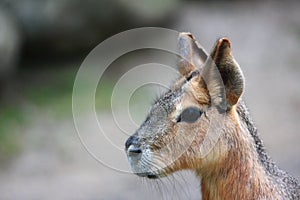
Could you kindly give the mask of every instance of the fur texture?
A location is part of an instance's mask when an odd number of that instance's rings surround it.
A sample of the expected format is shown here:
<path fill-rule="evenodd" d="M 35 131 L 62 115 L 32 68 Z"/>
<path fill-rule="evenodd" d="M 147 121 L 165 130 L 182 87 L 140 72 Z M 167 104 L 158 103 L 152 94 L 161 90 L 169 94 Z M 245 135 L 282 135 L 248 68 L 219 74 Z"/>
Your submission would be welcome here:
<path fill-rule="evenodd" d="M 217 41 L 209 56 L 189 33 L 180 33 L 179 38 L 179 49 L 182 55 L 179 61 L 179 71 L 181 76 L 168 92 L 163 95 L 154 103 L 148 116 L 140 127 L 126 142 L 125 146 L 131 168 L 139 176 L 151 178 L 160 178 L 180 170 L 193 170 L 201 182 L 202 199 L 206 200 L 229 199 L 300 199 L 300 187 L 297 180 L 278 168 L 267 154 L 249 113 L 241 97 L 244 90 L 244 77 L 240 68 L 233 56 L 229 39 L 223 38 Z"/>

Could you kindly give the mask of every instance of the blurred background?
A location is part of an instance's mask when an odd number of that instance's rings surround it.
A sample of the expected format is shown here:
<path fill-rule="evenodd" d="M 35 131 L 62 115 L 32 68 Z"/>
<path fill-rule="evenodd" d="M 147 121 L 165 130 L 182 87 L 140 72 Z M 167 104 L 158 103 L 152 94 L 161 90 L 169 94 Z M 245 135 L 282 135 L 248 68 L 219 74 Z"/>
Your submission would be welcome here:
<path fill-rule="evenodd" d="M 175 174 L 175 178 L 158 181 L 148 181 L 107 168 L 96 161 L 86 152 L 79 140 L 74 127 L 72 113 L 72 89 L 76 73 L 84 59 L 93 48 L 108 37 L 125 30 L 145 26 L 155 26 L 192 32 L 208 52 L 218 37 L 227 36 L 232 40 L 233 52 L 243 71 L 246 78 L 246 86 L 245 99 L 251 111 L 266 146 L 270 154 L 280 167 L 300 179 L 300 133 L 300 66 L 300 1 L 253 1 L 239 0 L 225 1 L 141 0 L 137 1 L 133 0 L 90 0 L 86 1 L 72 0 L 0 0 L 0 199 L 136 199 L 200 199 L 199 182 L 188 172 Z M 129 68 L 125 65 L 135 56 L 120 59 L 106 72 L 96 96 L 97 115 L 104 120 L 110 111 L 110 98 L 117 79 Z M 132 102 L 133 107 L 132 111 L 139 124 L 143 119 L 147 111 L 140 112 L 139 105 L 149 107 L 153 95 L 142 89 Z M 89 120 L 93 113 L 88 113 L 82 110 L 82 118 L 89 126 Z M 111 133 L 120 131 L 115 124 L 111 124 Z M 126 162 L 125 157 L 115 157 L 111 155 L 112 159 Z M 155 77 L 155 73 L 146 75 Z M 97 131 L 91 128 L 90 133 Z"/>

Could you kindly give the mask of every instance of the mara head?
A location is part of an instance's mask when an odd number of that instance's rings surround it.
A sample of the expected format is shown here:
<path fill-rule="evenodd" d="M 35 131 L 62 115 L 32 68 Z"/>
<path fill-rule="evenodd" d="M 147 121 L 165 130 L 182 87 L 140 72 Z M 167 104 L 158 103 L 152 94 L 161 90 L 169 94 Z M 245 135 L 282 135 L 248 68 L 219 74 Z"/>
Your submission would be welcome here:
<path fill-rule="evenodd" d="M 234 129 L 234 124 L 239 120 L 234 120 L 235 116 L 235 106 L 238 102 L 244 90 L 244 79 L 241 71 L 232 54 L 230 41 L 226 38 L 219 39 L 208 55 L 200 46 L 192 35 L 188 33 L 181 33 L 179 36 L 178 44 L 181 57 L 178 62 L 178 69 L 180 76 L 171 89 L 161 96 L 152 106 L 149 114 L 145 120 L 134 134 L 126 141 L 125 148 L 132 171 L 139 176 L 151 178 L 157 178 L 166 176 L 176 171 L 185 169 L 199 171 L 211 168 L 215 162 L 220 162 L 227 152 L 227 148 L 229 137 L 224 134 L 229 129 Z"/>

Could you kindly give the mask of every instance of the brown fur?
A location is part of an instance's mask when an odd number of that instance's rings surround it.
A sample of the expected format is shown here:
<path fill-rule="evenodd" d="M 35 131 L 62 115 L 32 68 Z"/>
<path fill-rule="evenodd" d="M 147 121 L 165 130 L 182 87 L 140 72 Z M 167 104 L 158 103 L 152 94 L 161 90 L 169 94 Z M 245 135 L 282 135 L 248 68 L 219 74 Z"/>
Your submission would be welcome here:
<path fill-rule="evenodd" d="M 244 89 L 244 77 L 232 54 L 230 41 L 226 38 L 219 39 L 211 52 L 210 56 L 202 56 L 207 53 L 195 43 L 195 38 L 190 34 L 182 33 L 180 43 L 184 48 L 180 49 L 187 60 L 181 60 L 179 66 L 180 78 L 168 92 L 158 99 L 152 107 L 149 116 L 133 136 L 126 141 L 126 150 L 133 170 L 137 175 L 152 178 L 160 178 L 181 170 L 193 170 L 201 182 L 202 199 L 206 200 L 279 199 L 300 199 L 300 188 L 297 180 L 280 170 L 267 155 L 255 128 L 241 99 Z M 199 116 L 191 122 L 178 120 L 184 111 L 192 108 L 199 111 Z M 133 152 L 129 149 L 140 149 L 139 153 Z M 210 130 L 214 131 L 212 136 Z"/>
<path fill-rule="evenodd" d="M 228 128 L 225 135 L 219 139 L 226 142 L 222 144 L 228 147 L 224 148 L 230 149 L 226 154 L 226 156 L 219 157 L 217 162 L 208 169 L 201 170 L 198 175 L 202 177 L 201 187 L 203 199 L 279 199 L 279 197 L 276 193 L 275 186 L 268 178 L 262 167 L 259 165 L 257 156 L 255 154 L 255 150 L 250 137 L 249 137 L 247 132 L 243 129 L 235 112 L 235 107 L 230 112 L 230 124 L 228 124 Z M 216 152 L 213 156 L 218 156 Z"/>

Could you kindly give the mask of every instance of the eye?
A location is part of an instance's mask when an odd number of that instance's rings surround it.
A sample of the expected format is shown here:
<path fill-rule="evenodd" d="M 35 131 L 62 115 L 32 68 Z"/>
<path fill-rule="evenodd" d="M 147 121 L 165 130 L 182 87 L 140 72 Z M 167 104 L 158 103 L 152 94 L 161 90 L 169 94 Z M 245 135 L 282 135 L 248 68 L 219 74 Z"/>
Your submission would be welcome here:
<path fill-rule="evenodd" d="M 202 113 L 198 108 L 194 107 L 190 107 L 183 110 L 183 111 L 180 115 L 177 120 L 177 122 L 185 122 L 192 123 L 196 121 L 201 115 Z"/>

